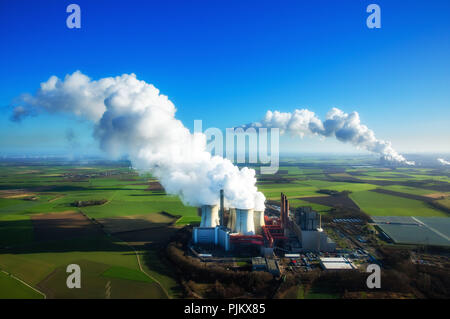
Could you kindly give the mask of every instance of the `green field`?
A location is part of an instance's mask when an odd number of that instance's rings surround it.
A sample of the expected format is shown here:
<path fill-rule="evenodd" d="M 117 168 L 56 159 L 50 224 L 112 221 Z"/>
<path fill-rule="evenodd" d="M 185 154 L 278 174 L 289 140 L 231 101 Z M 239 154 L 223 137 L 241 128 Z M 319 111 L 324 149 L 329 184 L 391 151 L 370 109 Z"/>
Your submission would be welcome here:
<path fill-rule="evenodd" d="M 425 196 L 426 195 L 435 194 L 436 192 L 435 190 L 418 188 L 405 186 L 401 185 L 390 185 L 392 186 L 387 186 L 381 187 L 384 189 L 403 193 L 417 195 Z"/>
<path fill-rule="evenodd" d="M 60 272 L 60 280 L 68 275 L 62 269 L 67 265 L 82 260 L 85 264 L 85 273 L 90 274 L 98 263 L 105 265 L 106 274 L 98 273 L 94 277 L 108 278 L 122 286 L 124 291 L 134 291 L 131 286 L 146 282 L 148 293 L 134 293 L 129 296 L 152 298 L 167 298 L 167 294 L 161 289 L 160 284 L 174 296 L 179 294 L 176 281 L 168 276 L 163 266 L 158 266 L 159 258 L 146 265 L 142 265 L 151 278 L 139 270 L 135 252 L 123 242 L 112 237 L 102 236 L 53 241 L 36 242 L 31 216 L 39 213 L 62 212 L 75 209 L 70 205 L 76 201 L 107 199 L 107 203 L 99 206 L 82 207 L 82 211 L 88 216 L 95 219 L 128 217 L 146 219 L 150 223 L 177 221 L 180 225 L 199 221 L 196 208 L 184 206 L 177 197 L 167 196 L 159 190 L 148 190 L 148 181 L 152 181 L 151 176 L 138 174 L 116 165 L 110 167 L 42 166 L 20 166 L 0 165 L 0 243 L 0 268 L 12 273 L 34 287 L 41 287 L 51 274 Z M 77 295 L 68 295 L 59 282 L 57 292 L 53 291 L 53 297 L 58 298 L 66 296 L 77 297 Z M 102 291 L 85 291 L 86 297 L 103 298 Z M 89 283 L 99 281 L 92 276 L 86 276 Z M 177 218 L 171 218 L 158 214 L 163 211 Z M 146 251 L 140 251 L 142 264 L 142 259 Z M 0 283 L 6 287 L 6 278 Z M 11 298 L 17 294 L 12 291 Z M 103 291 L 104 287 L 96 287 Z M 158 284 L 152 279 L 157 278 Z M 111 172 L 106 175 L 101 172 Z"/>
<path fill-rule="evenodd" d="M 450 210 L 450 197 L 448 197 L 444 199 L 437 200 L 437 202 L 445 207 L 449 208 Z"/>
<path fill-rule="evenodd" d="M 371 215 L 378 216 L 411 216 L 434 217 L 446 217 L 447 215 L 441 211 L 433 208 L 421 201 L 395 196 L 368 191 L 354 192 L 350 196 L 355 203 L 364 211 Z"/>
<path fill-rule="evenodd" d="M 309 206 L 313 209 L 319 212 L 323 212 L 322 213 L 329 211 L 331 208 L 331 207 L 314 203 L 309 202 L 299 199 L 290 199 L 289 202 L 291 208 L 295 208 L 303 206 Z"/>
<path fill-rule="evenodd" d="M 74 263 L 80 265 L 81 271 L 81 288 L 77 289 L 68 289 L 65 282 L 67 274 L 64 267 L 58 267 L 46 279 L 39 283 L 38 287 L 47 293 L 48 298 L 94 298 L 98 299 L 105 298 L 136 298 L 140 299 L 145 298 L 166 298 L 164 291 L 155 283 L 143 273 L 132 269 L 121 267 L 110 267 L 102 263 L 83 260 L 78 260 Z M 105 275 L 109 270 L 109 275 Z"/>
<path fill-rule="evenodd" d="M 123 267 L 114 266 L 109 268 L 104 272 L 103 271 L 102 276 L 106 277 L 117 278 L 121 279 L 138 281 L 147 282 L 154 282 L 154 280 L 153 280 L 147 276 L 142 272 L 137 270 Z"/>
<path fill-rule="evenodd" d="M 0 270 L 0 299 L 40 299 L 44 298 L 44 296 L 12 277 Z"/>
<path fill-rule="evenodd" d="M 163 233 L 170 223 L 172 227 L 198 223 L 200 218 L 195 207 L 185 206 L 177 196 L 167 196 L 163 190 L 148 186 L 157 182 L 148 174 L 141 174 L 129 169 L 129 163 L 116 162 L 81 165 L 70 163 L 55 163 L 37 162 L 33 164 L 23 164 L 0 162 L 0 268 L 16 276 L 33 287 L 46 293 L 49 298 L 123 298 L 127 297 L 146 298 L 180 297 L 180 286 L 172 269 L 165 264 L 158 253 L 158 234 L 133 244 L 134 249 L 123 240 L 113 234 L 121 229 L 115 226 L 127 223 L 122 230 L 133 230 L 156 227 Z M 352 200 L 367 214 L 377 216 L 401 216 L 448 217 L 444 210 L 433 207 L 423 201 L 373 192 L 377 188 L 408 194 L 424 196 L 444 194 L 435 201 L 449 208 L 448 190 L 443 190 L 449 181 L 449 169 L 399 168 L 395 169 L 378 167 L 371 164 L 363 167 L 354 166 L 362 159 L 348 158 L 327 159 L 321 156 L 287 161 L 280 166 L 280 173 L 265 180 L 261 177 L 258 187 L 270 201 L 279 201 L 281 191 L 289 198 L 291 208 L 310 206 L 323 214 L 331 214 L 331 206 L 317 204 L 301 199 L 306 197 L 329 196 L 318 192 L 319 190 L 348 191 Z M 59 213 L 68 211 L 82 211 L 93 223 L 102 224 L 103 233 L 81 237 L 41 241 L 33 223 L 33 215 L 52 212 Z M 38 293 L 9 276 L 0 273 L 0 293 L 2 298 L 41 298 Z M 83 291 L 68 291 L 64 284 L 66 276 L 65 267 L 71 263 L 81 263 L 83 269 L 85 286 Z M 83 207 L 73 207 L 72 202 L 106 200 L 105 204 Z M 301 296 L 305 298 L 333 298 L 318 291 L 311 291 Z M 139 266 L 134 248 L 139 256 L 142 270 Z M 388 181 L 392 185 L 376 184 Z M 128 295 L 119 291 L 127 291 Z"/>

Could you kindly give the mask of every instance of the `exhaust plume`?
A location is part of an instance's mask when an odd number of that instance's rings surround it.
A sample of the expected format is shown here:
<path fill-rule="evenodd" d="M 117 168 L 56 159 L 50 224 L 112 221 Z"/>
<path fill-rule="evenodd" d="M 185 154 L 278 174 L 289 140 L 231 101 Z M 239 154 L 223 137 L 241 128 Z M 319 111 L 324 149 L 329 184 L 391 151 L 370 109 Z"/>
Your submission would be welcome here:
<path fill-rule="evenodd" d="M 358 112 L 346 113 L 336 108 L 332 108 L 326 116 L 325 121 L 322 122 L 313 112 L 306 109 L 297 109 L 291 113 L 288 112 L 284 113 L 277 111 L 273 112 L 269 110 L 262 121 L 249 124 L 243 127 L 251 127 L 280 128 L 280 134 L 288 133 L 292 136 L 298 136 L 302 137 L 308 134 L 317 135 L 325 137 L 334 137 L 338 140 L 345 143 L 350 143 L 355 146 L 381 155 L 384 160 L 411 165 L 416 164 L 411 161 L 407 161 L 404 157 L 395 151 L 389 141 L 380 140 L 376 138 L 374 132 L 360 122 L 360 118 Z"/>
<path fill-rule="evenodd" d="M 137 79 L 135 74 L 124 74 L 120 76 L 103 78 L 95 82 L 78 70 L 62 80 L 54 76 L 42 83 L 35 95 L 22 95 L 13 112 L 12 120 L 19 121 L 27 116 L 39 114 L 40 112 L 73 114 L 94 123 L 94 137 L 98 140 L 101 149 L 113 156 L 127 155 L 136 169 L 145 171 L 149 171 L 158 179 L 168 194 L 179 195 L 184 204 L 198 206 L 206 204 L 214 205 L 219 203 L 219 190 L 224 190 L 226 204 L 233 207 L 245 209 L 255 208 L 264 209 L 265 196 L 257 191 L 255 173 L 253 169 L 236 167 L 227 159 L 217 156 L 212 156 L 206 149 L 206 136 L 202 133 L 191 133 L 175 116 L 176 108 L 167 96 L 160 94 L 159 90 L 152 85 Z"/>

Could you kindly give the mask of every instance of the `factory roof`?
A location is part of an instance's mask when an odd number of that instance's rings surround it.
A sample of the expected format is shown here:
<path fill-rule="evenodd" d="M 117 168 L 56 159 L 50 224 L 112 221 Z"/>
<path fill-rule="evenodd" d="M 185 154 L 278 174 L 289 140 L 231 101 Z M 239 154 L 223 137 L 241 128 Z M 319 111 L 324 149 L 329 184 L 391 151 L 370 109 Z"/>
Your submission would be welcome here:
<path fill-rule="evenodd" d="M 320 259 L 320 263 L 323 269 L 328 270 L 336 270 L 351 269 L 355 269 L 355 266 L 347 259 L 343 257 L 321 257 Z"/>
<path fill-rule="evenodd" d="M 253 257 L 252 260 L 252 264 L 255 265 L 265 265 L 266 263 L 265 259 L 261 257 Z"/>
<path fill-rule="evenodd" d="M 325 262 L 333 262 L 337 263 L 342 262 L 349 262 L 343 257 L 322 257 L 321 256 L 320 261 Z"/>
<path fill-rule="evenodd" d="M 345 263 L 339 262 L 335 263 L 331 262 L 325 262 L 321 264 L 324 269 L 327 270 L 336 270 L 349 269 L 353 269 L 353 266 L 349 263 Z"/>
<path fill-rule="evenodd" d="M 280 272 L 277 261 L 273 259 L 266 258 L 267 268 L 267 270 L 271 273 L 275 275 L 279 275 Z"/>

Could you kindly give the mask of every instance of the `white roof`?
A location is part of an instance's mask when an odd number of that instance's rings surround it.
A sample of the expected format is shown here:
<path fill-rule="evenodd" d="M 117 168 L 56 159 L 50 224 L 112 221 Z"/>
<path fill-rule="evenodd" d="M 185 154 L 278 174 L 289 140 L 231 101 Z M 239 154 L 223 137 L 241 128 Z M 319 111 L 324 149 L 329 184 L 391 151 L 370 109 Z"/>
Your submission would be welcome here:
<path fill-rule="evenodd" d="M 338 263 L 328 262 L 323 262 L 322 265 L 325 269 L 330 270 L 348 269 L 353 269 L 353 268 L 350 263 L 336 262 Z"/>
<path fill-rule="evenodd" d="M 338 263 L 348 263 L 348 260 L 343 257 L 322 257 L 319 259 L 323 262 Z"/>

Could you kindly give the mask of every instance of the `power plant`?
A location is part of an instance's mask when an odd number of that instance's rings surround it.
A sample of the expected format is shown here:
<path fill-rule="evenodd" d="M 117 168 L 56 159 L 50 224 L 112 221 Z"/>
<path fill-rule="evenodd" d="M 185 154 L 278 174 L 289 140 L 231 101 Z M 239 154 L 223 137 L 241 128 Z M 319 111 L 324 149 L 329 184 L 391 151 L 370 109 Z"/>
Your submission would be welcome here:
<path fill-rule="evenodd" d="M 298 212 L 292 213 L 289 207 L 289 201 L 282 192 L 280 206 L 269 206 L 271 211 L 276 213 L 269 216 L 265 215 L 265 211 L 259 211 L 252 209 L 246 209 L 234 207 L 225 207 L 224 192 L 220 190 L 220 205 L 204 205 L 198 209 L 201 217 L 200 227 L 194 227 L 192 237 L 194 245 L 202 245 L 213 246 L 213 249 L 222 249 L 226 251 L 234 251 L 246 247 L 258 248 L 262 256 L 271 256 L 277 248 L 288 252 L 311 251 L 334 251 L 336 247 L 335 243 L 321 230 L 320 214 L 307 208 L 302 209 Z M 291 242 L 296 243 L 291 246 Z"/>
<path fill-rule="evenodd" d="M 220 225 L 219 210 L 219 209 L 218 205 L 203 205 L 201 208 L 201 222 L 200 226 L 203 227 L 215 227 L 219 225 Z"/>

